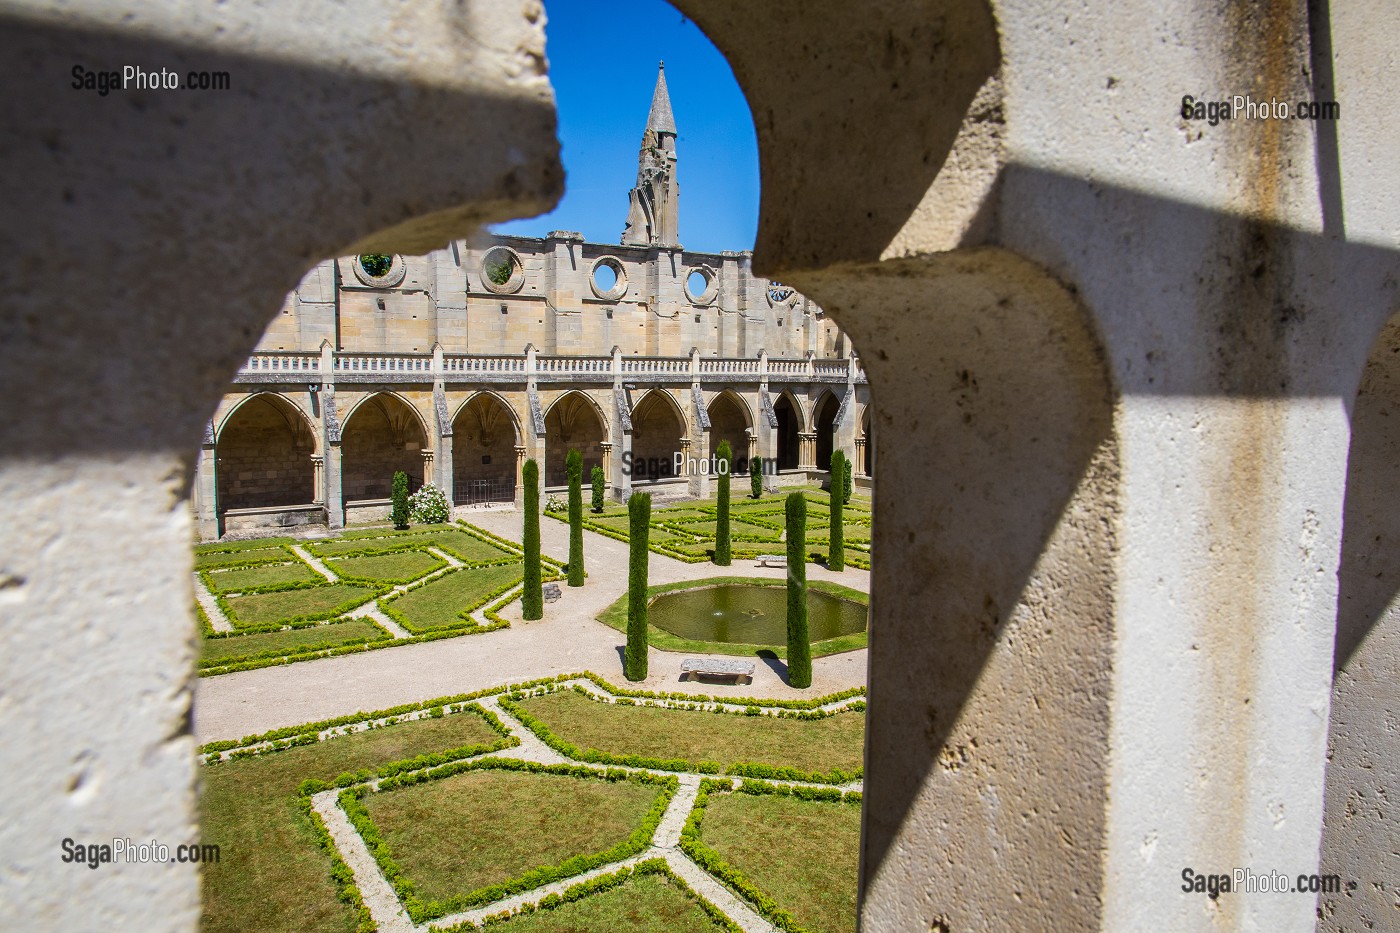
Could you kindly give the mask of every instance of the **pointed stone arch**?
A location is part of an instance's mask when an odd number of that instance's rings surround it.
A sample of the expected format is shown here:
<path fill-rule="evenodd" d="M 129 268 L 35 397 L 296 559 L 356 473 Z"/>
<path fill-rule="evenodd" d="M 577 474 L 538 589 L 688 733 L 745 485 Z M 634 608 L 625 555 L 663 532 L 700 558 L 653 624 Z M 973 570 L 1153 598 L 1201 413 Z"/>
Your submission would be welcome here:
<path fill-rule="evenodd" d="M 736 462 L 749 456 L 750 440 L 754 435 L 754 420 L 749 406 L 740 394 L 731 389 L 725 389 L 716 395 L 707 407 L 711 425 L 708 435 L 708 450 L 704 453 L 713 456 L 722 441 L 729 441 Z"/>
<path fill-rule="evenodd" d="M 521 423 L 518 415 L 506 399 L 496 392 L 482 390 L 471 395 L 458 408 L 452 419 L 452 461 L 453 502 L 459 504 L 477 504 L 489 502 L 512 502 L 515 496 L 517 465 L 516 447 L 523 444 Z"/>
<path fill-rule="evenodd" d="M 584 480 L 586 484 L 594 466 L 603 466 L 603 445 L 608 439 L 608 423 L 600 406 L 588 393 L 578 390 L 569 390 L 552 401 L 545 413 L 546 432 L 545 445 L 545 486 L 566 486 L 568 482 L 566 462 L 569 450 L 578 450 L 582 456 Z"/>
<path fill-rule="evenodd" d="M 377 392 L 362 399 L 351 408 L 344 419 L 342 433 L 342 497 L 345 502 L 385 499 L 391 495 L 393 474 L 401 470 L 408 475 L 410 493 L 423 485 L 425 472 L 423 452 L 428 449 L 428 432 L 422 416 L 413 405 L 397 393 Z"/>
<path fill-rule="evenodd" d="M 315 472 L 312 458 L 317 452 L 317 433 L 311 419 L 294 403 L 278 393 L 261 392 L 250 395 L 232 407 L 219 422 L 215 435 L 215 471 L 217 512 L 221 514 L 231 509 L 258 508 L 312 504 L 315 499 Z"/>
<path fill-rule="evenodd" d="M 774 412 L 778 420 L 774 440 L 775 449 L 773 455 L 777 462 L 777 470 L 797 470 L 801 463 L 801 434 L 805 432 L 806 421 L 801 405 L 791 391 L 783 390 L 773 402 Z"/>
<path fill-rule="evenodd" d="M 635 461 L 649 462 L 655 460 L 664 466 L 663 475 L 674 475 L 671 471 L 675 455 L 686 449 L 688 422 L 683 410 L 671 392 L 654 387 L 637 400 L 631 414 L 633 427 L 632 440 L 632 454 Z"/>

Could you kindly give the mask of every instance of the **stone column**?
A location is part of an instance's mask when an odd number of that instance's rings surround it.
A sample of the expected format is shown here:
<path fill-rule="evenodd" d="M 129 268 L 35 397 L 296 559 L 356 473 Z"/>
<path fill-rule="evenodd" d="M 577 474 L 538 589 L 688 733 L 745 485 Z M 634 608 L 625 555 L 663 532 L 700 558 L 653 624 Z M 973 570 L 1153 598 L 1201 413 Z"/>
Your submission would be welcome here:
<path fill-rule="evenodd" d="M 328 527 L 332 529 L 342 528 L 344 524 L 344 516 L 342 478 L 342 450 L 339 441 L 327 444 L 324 460 L 324 495 Z"/>
<path fill-rule="evenodd" d="M 216 448 L 212 441 L 212 430 L 206 434 L 206 442 L 201 446 L 200 455 L 196 465 L 195 491 L 197 506 L 197 516 L 199 537 L 203 542 L 217 539 L 220 534 L 217 507 Z"/>
<path fill-rule="evenodd" d="M 434 478 L 434 452 L 430 449 L 422 449 L 420 452 L 423 464 L 423 481 L 424 485 L 429 485 L 433 484 Z"/>
<path fill-rule="evenodd" d="M 523 509 L 523 498 L 524 491 L 523 482 L 523 464 L 526 459 L 527 449 L 526 445 L 516 445 L 514 449 L 516 457 L 515 466 L 515 492 L 514 501 L 516 509 Z"/>
<path fill-rule="evenodd" d="M 605 479 L 611 475 L 612 464 L 611 461 L 612 457 L 611 455 L 613 443 L 605 441 L 600 444 L 602 455 L 602 463 L 601 465 Z M 591 475 L 585 478 L 585 485 L 591 485 Z"/>
<path fill-rule="evenodd" d="M 325 496 L 324 455 L 310 455 L 313 471 L 313 503 L 324 506 Z"/>
<path fill-rule="evenodd" d="M 855 439 L 855 458 L 852 467 L 853 471 L 853 475 L 863 477 L 867 475 L 864 468 L 864 457 L 866 438 L 862 436 Z"/>

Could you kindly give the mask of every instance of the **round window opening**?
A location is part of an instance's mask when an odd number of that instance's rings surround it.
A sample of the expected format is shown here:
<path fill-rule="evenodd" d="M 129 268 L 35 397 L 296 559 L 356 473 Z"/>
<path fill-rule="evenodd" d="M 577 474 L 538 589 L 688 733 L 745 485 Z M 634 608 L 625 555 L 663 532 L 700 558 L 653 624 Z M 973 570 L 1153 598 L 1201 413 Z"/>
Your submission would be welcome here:
<path fill-rule="evenodd" d="M 481 271 L 483 283 L 488 290 L 499 293 L 514 293 L 522 287 L 524 277 L 521 262 L 517 254 L 507 247 L 497 246 L 487 251 L 482 260 Z"/>
<path fill-rule="evenodd" d="M 717 296 L 718 290 L 718 284 L 717 279 L 713 271 L 706 267 L 695 268 L 687 274 L 685 290 L 687 298 L 694 304 L 701 305 L 711 304 Z"/>
<path fill-rule="evenodd" d="M 589 273 L 589 283 L 594 296 L 600 299 L 616 301 L 626 295 L 628 282 L 625 270 L 621 263 L 613 257 L 604 256 L 594 261 Z"/>
<path fill-rule="evenodd" d="M 406 266 L 404 259 L 400 256 L 388 254 L 361 254 L 356 256 L 352 268 L 354 276 L 361 284 L 373 288 L 385 288 L 397 286 L 405 278 Z"/>
<path fill-rule="evenodd" d="M 771 282 L 768 287 L 767 294 L 770 305 L 794 304 L 797 297 L 796 290 L 779 282 Z"/>
<path fill-rule="evenodd" d="M 392 257 L 384 254 L 366 254 L 359 257 L 360 265 L 371 278 L 382 278 L 387 276 L 392 267 Z"/>

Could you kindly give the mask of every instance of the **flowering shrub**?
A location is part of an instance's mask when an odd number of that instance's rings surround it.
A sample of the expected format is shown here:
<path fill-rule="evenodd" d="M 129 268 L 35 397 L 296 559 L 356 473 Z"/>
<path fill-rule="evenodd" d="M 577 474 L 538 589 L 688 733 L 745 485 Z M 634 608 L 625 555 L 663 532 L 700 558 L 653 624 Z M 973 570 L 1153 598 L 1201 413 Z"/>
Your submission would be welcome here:
<path fill-rule="evenodd" d="M 424 485 L 408 499 L 410 520 L 420 524 L 435 524 L 450 521 L 451 511 L 445 492 L 435 485 Z"/>
<path fill-rule="evenodd" d="M 550 512 L 562 512 L 567 508 L 567 504 L 565 500 L 556 495 L 549 495 L 546 500 L 545 511 Z"/>

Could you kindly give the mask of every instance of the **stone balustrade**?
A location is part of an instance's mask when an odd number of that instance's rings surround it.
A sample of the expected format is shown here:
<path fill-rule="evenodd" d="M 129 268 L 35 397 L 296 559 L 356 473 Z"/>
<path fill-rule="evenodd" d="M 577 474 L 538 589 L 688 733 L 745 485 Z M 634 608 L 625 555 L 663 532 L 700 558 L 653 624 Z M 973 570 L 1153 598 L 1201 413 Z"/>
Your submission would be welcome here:
<path fill-rule="evenodd" d="M 769 380 L 781 382 L 845 382 L 852 365 L 848 359 L 718 358 L 664 357 L 657 356 L 597 357 L 535 356 L 531 354 L 474 356 L 461 354 L 443 354 L 435 365 L 434 354 L 326 353 L 335 382 L 433 382 L 527 381 L 532 378 L 550 382 L 610 382 L 616 377 L 654 382 L 759 382 Z M 323 356 L 301 352 L 261 352 L 253 354 L 235 376 L 235 383 L 301 382 L 322 377 Z M 855 365 L 855 382 L 866 383 L 864 371 Z"/>

